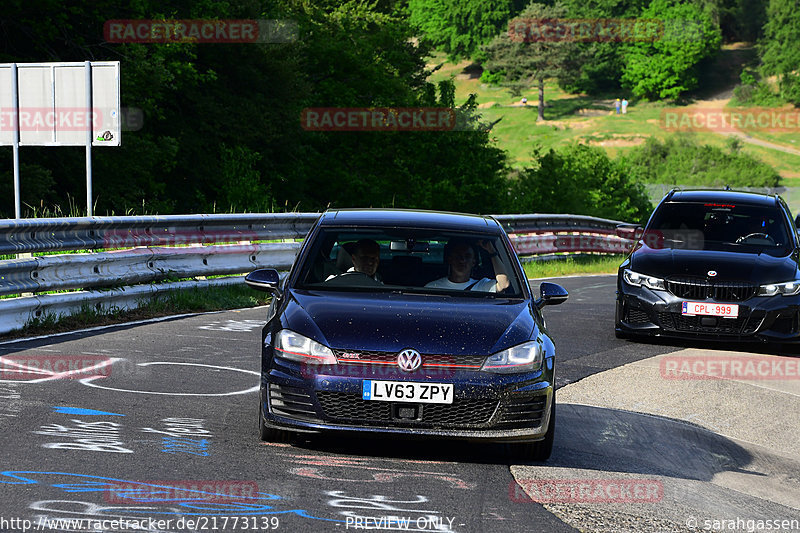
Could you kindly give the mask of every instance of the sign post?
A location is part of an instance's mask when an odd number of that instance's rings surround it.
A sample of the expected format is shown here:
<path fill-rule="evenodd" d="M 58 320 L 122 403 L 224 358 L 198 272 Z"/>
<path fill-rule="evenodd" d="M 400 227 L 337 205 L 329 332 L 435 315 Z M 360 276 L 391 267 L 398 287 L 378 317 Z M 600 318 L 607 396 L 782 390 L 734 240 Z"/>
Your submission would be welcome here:
<path fill-rule="evenodd" d="M 19 140 L 20 142 L 18 113 L 14 113 L 11 125 L 13 129 L 13 163 L 14 185 L 15 215 L 16 220 L 21 218 L 21 205 L 20 186 L 19 163 Z M 11 66 L 12 109 L 18 109 L 18 76 L 16 63 Z"/>
<path fill-rule="evenodd" d="M 12 145 L 14 150 L 15 217 L 21 218 L 19 166 L 19 146 L 84 146 L 86 154 L 86 182 L 87 216 L 93 216 L 93 199 L 91 154 L 92 146 L 119 146 L 121 138 L 120 62 L 86 62 L 0 64 L 0 145 Z"/>

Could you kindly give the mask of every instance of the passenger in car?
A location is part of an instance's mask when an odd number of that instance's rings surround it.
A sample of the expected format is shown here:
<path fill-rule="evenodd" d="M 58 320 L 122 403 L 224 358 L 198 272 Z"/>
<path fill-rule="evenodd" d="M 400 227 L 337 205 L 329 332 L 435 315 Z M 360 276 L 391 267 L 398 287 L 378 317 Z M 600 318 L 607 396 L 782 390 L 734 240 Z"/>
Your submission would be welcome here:
<path fill-rule="evenodd" d="M 429 288 L 433 288 L 490 292 L 500 292 L 506 289 L 510 283 L 503 264 L 498 255 L 497 251 L 491 242 L 483 240 L 478 243 L 480 247 L 487 251 L 491 259 L 496 279 L 484 278 L 476 280 L 471 277 L 472 272 L 477 263 L 478 252 L 472 243 L 465 239 L 452 239 L 444 247 L 444 260 L 448 267 L 448 276 L 429 282 L 425 286 Z"/>

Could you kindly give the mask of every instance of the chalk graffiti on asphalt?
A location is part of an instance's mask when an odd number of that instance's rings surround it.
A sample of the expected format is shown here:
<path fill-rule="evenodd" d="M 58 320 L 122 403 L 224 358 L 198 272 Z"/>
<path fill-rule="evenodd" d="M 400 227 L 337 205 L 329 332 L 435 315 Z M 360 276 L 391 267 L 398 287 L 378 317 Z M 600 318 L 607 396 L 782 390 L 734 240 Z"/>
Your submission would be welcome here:
<path fill-rule="evenodd" d="M 208 456 L 211 442 L 212 432 L 203 427 L 204 419 L 182 418 L 165 418 L 160 421 L 167 427 L 160 430 L 149 428 L 142 428 L 141 431 L 165 435 L 162 438 L 162 452 L 173 454 L 186 453 L 191 455 Z M 203 438 L 188 438 L 198 436 Z"/>
<path fill-rule="evenodd" d="M 42 443 L 42 447 L 54 449 L 79 450 L 116 453 L 133 453 L 133 451 L 125 447 L 120 435 L 122 424 L 106 421 L 91 422 L 78 419 L 71 419 L 72 425 L 51 424 L 40 426 L 40 430 L 34 432 L 35 434 L 59 437 L 62 441 Z"/>
<path fill-rule="evenodd" d="M 199 326 L 198 329 L 204 330 L 221 331 L 248 332 L 262 328 L 265 324 L 265 322 L 258 320 L 230 320 L 216 321 L 206 325 Z"/>
<path fill-rule="evenodd" d="M 303 509 L 289 508 L 285 509 L 279 508 L 289 502 L 279 495 L 259 492 L 251 496 L 242 496 L 238 502 L 214 503 L 213 497 L 224 496 L 230 500 L 230 495 L 218 495 L 208 491 L 179 487 L 181 496 L 175 497 L 177 489 L 167 484 L 157 484 L 133 481 L 117 478 L 64 472 L 44 471 L 7 471 L 0 472 L 0 484 L 22 486 L 41 484 L 62 490 L 66 493 L 98 493 L 105 494 L 123 487 L 114 497 L 129 500 L 131 505 L 106 505 L 76 500 L 62 499 L 37 501 L 30 507 L 35 510 L 76 515 L 107 516 L 140 516 L 169 515 L 202 516 L 232 516 L 290 514 L 305 518 L 335 522 L 339 520 L 315 516 Z M 163 497 L 159 495 L 158 489 L 163 489 Z M 138 492 L 135 487 L 141 487 L 143 492 Z"/>
<path fill-rule="evenodd" d="M 374 465 L 369 459 L 356 457 L 336 457 L 305 454 L 300 455 L 288 455 L 289 461 L 303 466 L 293 467 L 288 471 L 295 475 L 317 479 L 346 482 L 368 482 L 389 483 L 402 478 L 422 478 L 435 479 L 441 481 L 452 488 L 470 490 L 476 487 L 475 483 L 465 481 L 454 475 L 444 472 L 413 469 L 407 467 L 407 460 L 402 467 L 396 466 L 387 467 Z M 344 472 L 354 472 L 355 477 L 335 472 L 335 469 L 350 469 Z M 357 476 L 361 472 L 364 476 Z"/>
<path fill-rule="evenodd" d="M 341 510 L 339 514 L 345 517 L 346 527 L 377 529 L 401 529 L 411 531 L 435 531 L 451 533 L 455 517 L 444 516 L 437 510 L 426 509 L 431 506 L 428 498 L 423 495 L 415 495 L 414 499 L 406 500 L 391 499 L 385 495 L 375 494 L 364 496 L 349 495 L 342 491 L 325 491 L 326 495 L 333 498 L 328 501 L 328 505 Z"/>
<path fill-rule="evenodd" d="M 259 391 L 259 384 L 255 384 L 250 388 L 228 392 L 219 393 L 197 392 L 174 392 L 152 391 L 137 389 L 128 389 L 106 386 L 96 383 L 97 377 L 92 377 L 79 380 L 81 384 L 94 388 L 118 392 L 155 395 L 176 396 L 187 396 L 210 397 L 230 396 L 255 392 Z M 172 362 L 161 361 L 153 362 L 139 363 L 137 366 L 145 367 L 158 365 L 184 367 L 186 366 L 243 373 L 260 376 L 260 372 L 231 367 L 223 366 L 183 362 Z"/>
<path fill-rule="evenodd" d="M 0 386 L 0 416 L 7 417 L 17 417 L 21 410 L 21 396 L 18 390 L 11 385 Z"/>

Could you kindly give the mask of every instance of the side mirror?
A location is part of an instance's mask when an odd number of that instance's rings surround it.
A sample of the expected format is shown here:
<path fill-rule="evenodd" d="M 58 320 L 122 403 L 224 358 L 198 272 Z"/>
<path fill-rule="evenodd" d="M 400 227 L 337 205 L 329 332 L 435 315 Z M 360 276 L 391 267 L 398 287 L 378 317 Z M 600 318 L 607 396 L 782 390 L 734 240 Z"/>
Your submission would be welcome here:
<path fill-rule="evenodd" d="M 556 305 L 565 302 L 568 298 L 568 291 L 563 287 L 557 284 L 548 282 L 544 282 L 540 284 L 541 298 L 534 303 L 540 309 L 547 305 Z"/>
<path fill-rule="evenodd" d="M 800 215 L 798 215 L 795 219 L 796 228 L 797 226 L 800 230 Z"/>
<path fill-rule="evenodd" d="M 263 291 L 270 292 L 279 297 L 281 294 L 279 287 L 280 278 L 278 272 L 274 269 L 258 269 L 249 273 L 245 278 L 246 284 L 252 288 Z"/>
<path fill-rule="evenodd" d="M 631 240 L 638 241 L 642 236 L 644 232 L 644 228 L 638 224 L 620 224 L 616 226 L 616 230 L 615 232 L 617 236 Z"/>

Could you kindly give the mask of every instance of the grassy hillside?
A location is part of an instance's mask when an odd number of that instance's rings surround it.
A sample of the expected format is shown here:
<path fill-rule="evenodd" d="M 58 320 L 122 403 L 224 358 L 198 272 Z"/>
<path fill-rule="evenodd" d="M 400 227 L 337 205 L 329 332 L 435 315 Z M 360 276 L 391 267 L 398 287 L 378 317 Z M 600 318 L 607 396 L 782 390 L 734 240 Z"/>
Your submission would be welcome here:
<path fill-rule="evenodd" d="M 726 46 L 714 64 L 705 69 L 707 74 L 700 89 L 682 104 L 663 102 L 637 102 L 631 99 L 627 115 L 616 115 L 613 100 L 626 94 L 592 97 L 564 93 L 554 82 L 547 84 L 545 90 L 546 107 L 544 123 L 537 123 L 537 91 L 533 87 L 522 95 L 528 98 L 527 106 L 522 104 L 519 97 L 512 96 L 507 89 L 480 83 L 479 70 L 468 62 L 449 64 L 440 54 L 430 60 L 431 66 L 442 65 L 431 76 L 432 81 L 453 79 L 456 86 L 456 100 L 461 103 L 472 93 L 476 94 L 480 110 L 486 121 L 500 120 L 492 129 L 497 145 L 509 154 L 512 166 L 523 167 L 531 162 L 531 149 L 538 144 L 544 148 L 557 147 L 575 141 L 603 147 L 611 157 L 615 157 L 644 142 L 647 137 L 653 136 L 662 139 L 673 134 L 664 127 L 663 113 L 688 107 L 727 108 L 742 67 L 753 60 L 754 48 L 736 44 Z M 782 185 L 790 188 L 783 195 L 792 206 L 800 207 L 800 125 L 792 131 L 779 132 L 743 130 L 741 150 L 773 166 L 781 174 Z M 697 139 L 701 143 L 724 147 L 730 135 L 722 132 L 697 131 Z"/>

